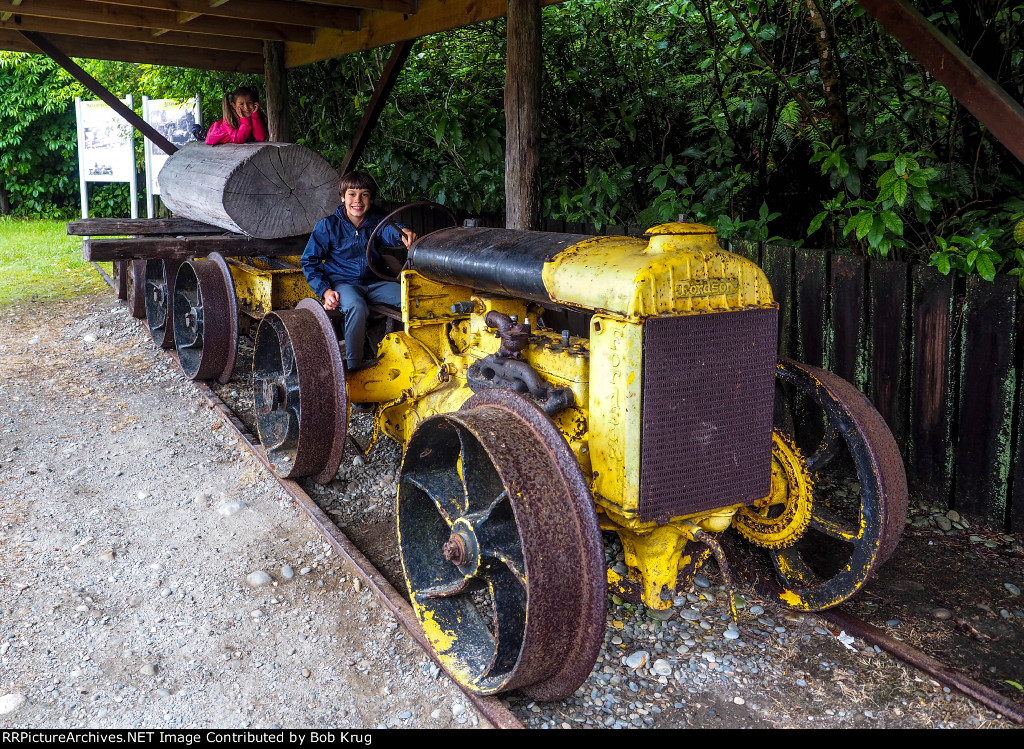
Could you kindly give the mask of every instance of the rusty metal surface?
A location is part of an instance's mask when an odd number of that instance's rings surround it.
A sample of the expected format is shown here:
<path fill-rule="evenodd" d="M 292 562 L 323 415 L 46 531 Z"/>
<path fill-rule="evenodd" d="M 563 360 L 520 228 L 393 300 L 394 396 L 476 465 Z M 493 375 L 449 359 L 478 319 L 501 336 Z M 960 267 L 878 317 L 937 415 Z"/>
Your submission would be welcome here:
<path fill-rule="evenodd" d="M 762 498 L 769 493 L 771 478 L 771 442 L 777 315 L 774 308 L 646 320 L 643 332 L 643 376 L 639 519 L 664 521 L 671 517 L 717 509 Z"/>
<path fill-rule="evenodd" d="M 378 600 L 393 614 L 429 657 L 441 666 L 425 637 L 413 610 L 407 599 L 395 589 L 334 523 L 297 482 L 277 475 L 265 451 L 256 443 L 256 439 L 206 383 L 197 381 L 195 385 L 225 423 L 229 425 L 241 441 L 274 476 L 281 488 L 291 497 L 338 554 L 351 564 Z M 464 691 L 467 697 L 481 713 L 495 728 L 523 728 L 518 720 L 499 699 Z M 172 359 L 174 352 L 168 352 Z"/>
<path fill-rule="evenodd" d="M 263 317 L 257 331 L 254 355 L 254 396 L 258 431 L 276 472 L 286 478 L 309 476 L 323 471 L 332 450 L 333 430 L 322 427 L 335 423 L 335 396 L 330 353 L 319 324 L 308 309 L 272 311 Z"/>
<path fill-rule="evenodd" d="M 908 498 L 906 479 L 898 447 L 882 418 L 862 393 L 840 377 L 812 366 L 779 359 L 778 379 L 806 395 L 843 437 L 844 454 L 834 456 L 834 466 L 826 466 L 818 459 L 810 522 L 804 536 L 791 546 L 777 549 L 760 547 L 747 543 L 733 530 L 722 537 L 731 561 L 762 595 L 794 609 L 819 610 L 833 606 L 852 596 L 893 552 L 905 522 Z M 832 492 L 830 483 L 820 480 L 825 470 L 838 470 L 837 478 L 843 482 L 854 479 L 860 487 L 860 495 L 841 496 Z M 846 477 L 844 467 L 848 466 L 852 474 Z"/>
<path fill-rule="evenodd" d="M 181 262 L 177 260 L 150 260 L 145 262 L 144 289 L 145 314 L 154 342 L 164 349 L 174 347 L 172 311 L 175 278 Z"/>
<path fill-rule="evenodd" d="M 172 311 L 175 347 L 182 370 L 191 380 L 202 380 L 216 378 L 222 382 L 228 382 L 233 371 L 237 345 L 237 306 L 234 295 L 234 288 L 223 274 L 230 274 L 222 258 L 218 257 L 221 263 L 211 260 L 192 260 L 180 267 L 176 278 L 174 300 Z"/>
<path fill-rule="evenodd" d="M 322 426 L 325 432 L 331 428 L 331 447 L 323 466 L 313 479 L 320 484 L 327 484 L 333 479 L 339 468 L 345 448 L 348 416 L 348 402 L 344 367 L 338 342 L 339 338 L 333 322 L 318 300 L 309 298 L 300 301 L 296 309 L 306 310 L 316 322 L 323 337 L 324 348 L 329 361 L 330 389 L 334 403 L 331 423 L 327 422 L 329 414 L 322 415 L 325 422 Z"/>
<path fill-rule="evenodd" d="M 835 609 L 819 613 L 825 619 L 850 634 L 861 638 L 870 644 L 878 646 L 898 659 L 923 671 L 939 681 L 992 709 L 999 714 L 1020 725 L 1024 725 L 1024 714 L 1018 704 L 951 667 L 904 643 L 891 637 L 874 626 L 840 610 Z"/>
<path fill-rule="evenodd" d="M 552 303 L 542 279 L 543 265 L 564 249 L 592 237 L 580 234 L 561 234 L 476 227 L 472 228 L 455 227 L 439 230 L 418 239 L 410 248 L 409 267 L 436 281 L 460 285 L 483 291 L 518 297 L 541 303 Z"/>
<path fill-rule="evenodd" d="M 402 563 L 417 612 L 449 673 L 474 692 L 488 694 L 518 689 L 534 699 L 553 700 L 569 696 L 589 675 L 604 637 L 605 615 L 604 556 L 592 498 L 568 444 L 543 412 L 514 393 L 494 390 L 474 395 L 460 411 L 429 418 L 418 427 L 406 449 L 399 492 L 398 519 Z"/>

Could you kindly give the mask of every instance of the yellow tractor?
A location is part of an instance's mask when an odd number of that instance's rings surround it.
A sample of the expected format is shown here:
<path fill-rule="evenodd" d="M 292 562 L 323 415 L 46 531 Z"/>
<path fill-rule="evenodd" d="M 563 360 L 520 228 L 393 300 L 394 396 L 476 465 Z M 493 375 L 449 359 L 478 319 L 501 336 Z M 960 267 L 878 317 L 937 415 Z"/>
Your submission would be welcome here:
<path fill-rule="evenodd" d="M 401 274 L 403 328 L 384 337 L 373 365 L 348 373 L 341 362 L 338 320 L 313 299 L 263 315 L 255 338 L 254 383 L 259 436 L 278 474 L 330 482 L 342 461 L 350 403 L 373 403 L 375 429 L 404 446 L 396 511 L 402 566 L 416 614 L 440 661 L 454 678 L 474 692 L 489 694 L 516 689 L 540 701 L 566 698 L 588 677 L 603 641 L 608 591 L 655 609 L 667 609 L 712 554 L 724 571 L 738 571 L 764 598 L 798 610 L 821 610 L 849 598 L 892 552 L 905 521 L 908 491 L 899 451 L 884 421 L 861 393 L 834 374 L 777 357 L 778 306 L 759 267 L 721 248 L 712 227 L 674 222 L 649 229 L 644 238 L 604 237 L 459 227 L 439 230 L 418 239 Z M 620 538 L 625 565 L 605 562 L 606 532 Z M 578 336 L 561 327 L 568 311 L 589 322 Z"/>

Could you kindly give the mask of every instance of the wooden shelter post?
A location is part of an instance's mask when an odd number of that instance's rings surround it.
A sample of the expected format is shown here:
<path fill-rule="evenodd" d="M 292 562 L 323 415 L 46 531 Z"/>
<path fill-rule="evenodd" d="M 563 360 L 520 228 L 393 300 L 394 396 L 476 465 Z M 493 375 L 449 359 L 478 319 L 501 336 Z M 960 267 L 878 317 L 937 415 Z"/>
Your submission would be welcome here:
<path fill-rule="evenodd" d="M 292 142 L 290 126 L 289 107 L 289 94 L 285 61 L 285 52 L 284 43 L 279 41 L 264 41 L 263 46 L 265 69 L 265 80 L 266 98 L 264 106 L 269 137 L 272 142 Z"/>
<path fill-rule="evenodd" d="M 103 101 L 158 147 L 169 155 L 174 154 L 178 149 L 163 136 L 112 93 L 73 61 L 41 34 L 35 32 L 21 31 L 22 36 L 42 52 L 47 55 L 94 94 Z"/>
<path fill-rule="evenodd" d="M 1016 101 L 962 51 L 933 25 L 907 0 L 858 0 L 859 4 L 917 60 L 1020 161 L 1024 163 L 1024 108 Z"/>
<path fill-rule="evenodd" d="M 535 230 L 540 228 L 540 89 L 542 70 L 541 27 L 541 8 L 538 0 L 508 0 L 505 97 L 506 139 L 505 191 L 506 195 L 506 228 Z"/>
<path fill-rule="evenodd" d="M 351 145 L 339 169 L 339 175 L 343 176 L 354 168 L 358 162 L 381 113 L 416 39 L 410 39 L 396 43 L 382 73 L 362 118 L 354 133 Z"/>

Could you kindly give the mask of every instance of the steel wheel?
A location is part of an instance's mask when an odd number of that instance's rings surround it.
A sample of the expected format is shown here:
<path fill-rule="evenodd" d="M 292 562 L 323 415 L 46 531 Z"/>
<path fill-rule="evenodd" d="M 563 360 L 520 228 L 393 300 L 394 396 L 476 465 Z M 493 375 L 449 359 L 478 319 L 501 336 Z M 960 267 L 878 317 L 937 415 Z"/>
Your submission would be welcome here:
<path fill-rule="evenodd" d="M 145 273 L 147 264 L 145 260 L 134 259 L 127 262 L 126 273 L 126 299 L 130 314 L 137 319 L 146 319 L 145 290 Z"/>
<path fill-rule="evenodd" d="M 175 277 L 181 261 L 165 259 L 145 261 L 145 314 L 154 342 L 163 348 L 172 348 L 174 344 L 171 310 Z"/>
<path fill-rule="evenodd" d="M 538 700 L 562 699 L 576 690 L 592 670 L 605 633 L 606 587 L 603 548 L 592 499 L 576 459 L 556 427 L 542 411 L 511 391 L 489 390 L 473 396 L 458 412 L 426 419 L 416 430 L 406 448 L 398 497 L 399 541 L 403 568 L 415 610 L 426 635 L 442 664 L 455 679 L 475 693 L 490 694 L 517 689 Z"/>
<path fill-rule="evenodd" d="M 807 451 L 807 459 L 792 453 L 782 455 L 778 443 L 774 449 L 776 463 L 788 467 L 793 488 L 809 478 L 811 495 L 810 520 L 797 539 L 785 535 L 785 543 L 774 543 L 782 534 L 748 542 L 734 527 L 722 539 L 733 561 L 762 595 L 795 609 L 818 610 L 834 606 L 853 595 L 894 550 L 906 518 L 908 496 L 904 470 L 897 445 L 883 419 L 865 397 L 848 382 L 824 370 L 783 359 L 778 364 L 777 378 L 807 399 L 816 412 L 807 415 L 812 422 L 823 423 L 822 433 L 803 440 L 798 427 L 795 442 Z M 798 498 L 789 504 L 800 505 Z"/>
<path fill-rule="evenodd" d="M 173 338 L 180 365 L 185 375 L 194 380 L 204 380 L 216 377 L 222 383 L 228 383 L 234 370 L 238 333 L 238 320 L 237 303 L 230 271 L 223 256 L 212 252 L 208 259 L 189 261 L 179 268 L 176 277 L 172 314 L 173 324 Z"/>
<path fill-rule="evenodd" d="M 305 299 L 293 310 L 268 313 L 262 320 L 257 331 L 254 355 L 254 397 L 258 434 L 275 471 L 282 477 L 294 478 L 314 475 L 317 482 L 327 484 L 336 474 L 344 448 L 347 420 L 347 400 L 342 362 L 337 338 L 324 310 L 315 300 Z"/>

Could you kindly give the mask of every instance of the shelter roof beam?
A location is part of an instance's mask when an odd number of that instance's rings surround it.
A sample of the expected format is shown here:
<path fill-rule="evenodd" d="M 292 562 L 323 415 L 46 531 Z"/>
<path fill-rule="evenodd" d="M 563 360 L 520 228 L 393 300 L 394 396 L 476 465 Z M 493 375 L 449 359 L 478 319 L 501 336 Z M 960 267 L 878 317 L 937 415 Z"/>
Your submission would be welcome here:
<path fill-rule="evenodd" d="M 19 31 L 32 31 L 93 39 L 145 42 L 192 48 L 199 50 L 218 50 L 262 54 L 262 40 L 171 31 L 154 38 L 150 30 L 123 26 L 27 16 L 16 16 L 8 20 L 0 20 L 0 29 Z"/>
<path fill-rule="evenodd" d="M 354 30 L 359 28 L 360 17 L 358 0 L 329 6 L 285 0 L 197 0 L 103 0 L 102 4 L 116 6 L 174 12 L 180 23 L 189 23 L 194 19 L 204 16 L 259 22 Z M 90 0 L 98 4 L 100 0 Z"/>
<path fill-rule="evenodd" d="M 234 72 L 263 73 L 263 54 L 199 49 L 175 46 L 154 42 L 148 43 L 114 40 L 107 40 L 99 45 L 93 38 L 51 34 L 47 37 L 69 56 L 91 59 L 102 59 Z M 39 50 L 24 38 L 20 32 L 0 28 L 0 49 L 38 54 Z"/>
<path fill-rule="evenodd" d="M 227 32 L 236 37 L 284 41 L 309 45 L 316 39 L 315 28 L 308 26 L 248 21 L 239 19 L 228 27 L 221 18 L 201 17 L 185 23 L 179 23 L 175 11 L 157 10 L 81 0 L 26 0 L 17 8 L 16 15 L 112 24 L 168 31 L 183 31 L 216 35 L 223 35 Z M 11 0 L 0 0 L 0 12 L 10 7 Z"/>

